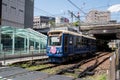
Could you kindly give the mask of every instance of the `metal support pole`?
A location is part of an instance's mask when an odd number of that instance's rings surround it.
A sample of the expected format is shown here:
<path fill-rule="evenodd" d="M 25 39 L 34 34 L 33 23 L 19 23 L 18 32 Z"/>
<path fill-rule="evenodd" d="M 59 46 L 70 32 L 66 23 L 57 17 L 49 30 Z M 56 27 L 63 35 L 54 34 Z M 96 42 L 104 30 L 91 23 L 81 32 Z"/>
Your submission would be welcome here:
<path fill-rule="evenodd" d="M 34 40 L 34 53 L 36 49 L 36 42 Z"/>
<path fill-rule="evenodd" d="M 119 51 L 118 53 L 119 49 L 120 48 L 116 49 L 116 61 L 115 59 L 116 63 L 116 69 L 120 68 L 118 67 L 119 65 Z"/>
<path fill-rule="evenodd" d="M 111 71 L 112 73 L 111 69 L 112 65 L 111 66 L 112 57 L 110 57 L 110 65 L 109 76 L 109 80 L 113 79 L 112 78 L 111 73 L 112 75 Z"/>
<path fill-rule="evenodd" d="M 24 50 L 26 53 L 27 48 L 26 50 L 26 38 L 24 38 Z"/>
<path fill-rule="evenodd" d="M 110 79 L 108 80 L 115 80 L 116 77 L 115 68 L 116 70 L 115 65 L 115 58 L 116 54 L 114 52 L 114 54 L 110 59 Z"/>
<path fill-rule="evenodd" d="M 29 42 L 29 37 L 27 35 L 27 54 L 29 54 L 29 44 L 30 40 Z"/>
<path fill-rule="evenodd" d="M 119 80 L 120 78 L 120 73 L 119 69 L 120 71 L 120 66 L 119 62 L 120 58 L 119 60 L 119 52 L 120 54 L 119 50 L 120 52 L 119 43 L 118 45 L 118 49 L 116 49 L 116 80 Z"/>
<path fill-rule="evenodd" d="M 32 65 L 33 63 L 33 50 L 32 52 Z"/>
<path fill-rule="evenodd" d="M 1 45 L 1 25 L 0 28 L 0 55 L 1 53 L 1 48 L 2 50 Z"/>
<path fill-rule="evenodd" d="M 6 59 L 5 51 L 7 50 L 5 50 L 3 55 L 4 57 L 4 66 L 6 62 L 5 57 Z"/>
<path fill-rule="evenodd" d="M 39 43 L 39 52 L 40 54 L 41 47 L 40 40 Z"/>
<path fill-rule="evenodd" d="M 15 31 L 13 29 L 12 38 L 12 54 L 15 54 Z"/>

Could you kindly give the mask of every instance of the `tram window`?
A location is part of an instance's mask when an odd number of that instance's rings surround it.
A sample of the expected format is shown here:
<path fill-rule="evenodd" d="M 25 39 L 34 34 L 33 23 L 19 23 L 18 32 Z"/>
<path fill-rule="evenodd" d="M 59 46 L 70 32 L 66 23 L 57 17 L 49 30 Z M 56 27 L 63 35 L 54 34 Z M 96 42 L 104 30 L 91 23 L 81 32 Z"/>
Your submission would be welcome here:
<path fill-rule="evenodd" d="M 85 38 L 85 45 L 87 45 L 87 38 Z"/>
<path fill-rule="evenodd" d="M 89 42 L 87 38 L 86 40 L 86 44 L 87 46 Z"/>
<path fill-rule="evenodd" d="M 73 43 L 73 37 L 70 37 L 69 44 L 72 45 Z"/>
<path fill-rule="evenodd" d="M 75 46 L 78 47 L 79 41 L 79 39 L 76 35 L 76 41 L 74 42 L 76 42 Z"/>
<path fill-rule="evenodd" d="M 49 41 L 48 42 L 49 46 L 60 46 L 61 44 L 61 37 L 55 36 L 51 36 L 50 38 L 49 36 Z"/>
<path fill-rule="evenodd" d="M 83 47 L 84 43 L 84 39 L 82 38 L 81 46 L 82 45 Z"/>
<path fill-rule="evenodd" d="M 83 40 L 83 45 L 85 45 L 85 37 Z"/>
<path fill-rule="evenodd" d="M 64 41 L 64 51 L 67 52 L 68 50 L 68 38 L 69 37 L 65 36 Z"/>
<path fill-rule="evenodd" d="M 77 37 L 76 40 L 76 47 L 79 48 L 80 48 L 82 43 L 81 42 L 81 37 Z"/>
<path fill-rule="evenodd" d="M 76 41 L 76 47 L 78 47 L 79 42 L 79 38 L 77 36 Z"/>
<path fill-rule="evenodd" d="M 65 40 L 65 45 L 67 45 L 68 39 L 67 40 L 68 37 L 66 35 Z"/>

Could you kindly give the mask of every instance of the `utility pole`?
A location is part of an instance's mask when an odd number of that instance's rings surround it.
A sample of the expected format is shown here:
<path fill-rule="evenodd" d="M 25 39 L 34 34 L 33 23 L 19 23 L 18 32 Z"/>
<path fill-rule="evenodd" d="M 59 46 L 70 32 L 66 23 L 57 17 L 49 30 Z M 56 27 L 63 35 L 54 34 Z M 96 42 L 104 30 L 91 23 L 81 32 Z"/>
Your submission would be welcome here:
<path fill-rule="evenodd" d="M 71 19 L 73 24 L 73 17 L 77 18 L 79 22 L 79 27 L 80 25 L 80 16 L 78 11 L 78 15 L 77 16 L 72 12 L 69 10 L 68 11 L 71 15 Z"/>
<path fill-rule="evenodd" d="M 73 15 L 74 17 L 73 11 L 72 13 L 69 9 L 68 12 L 70 13 L 71 17 L 71 20 L 73 24 Z"/>
<path fill-rule="evenodd" d="M 75 4 L 71 0 L 68 0 L 69 3 L 71 3 L 75 7 L 84 14 L 86 15 L 86 13 L 82 10 Z M 80 15 L 77 17 L 79 22 L 79 26 L 80 26 Z M 79 29 L 79 30 L 81 30 Z M 79 27 L 80 28 L 80 27 Z"/>

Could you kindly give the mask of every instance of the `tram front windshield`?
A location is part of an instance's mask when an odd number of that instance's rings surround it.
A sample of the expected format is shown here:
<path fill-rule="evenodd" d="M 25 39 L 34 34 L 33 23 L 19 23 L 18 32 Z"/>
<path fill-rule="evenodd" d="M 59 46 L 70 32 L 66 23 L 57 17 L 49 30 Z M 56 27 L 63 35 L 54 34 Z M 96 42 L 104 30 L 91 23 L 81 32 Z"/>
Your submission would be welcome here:
<path fill-rule="evenodd" d="M 51 46 L 61 46 L 61 37 L 59 36 L 50 36 L 48 40 L 48 45 Z"/>

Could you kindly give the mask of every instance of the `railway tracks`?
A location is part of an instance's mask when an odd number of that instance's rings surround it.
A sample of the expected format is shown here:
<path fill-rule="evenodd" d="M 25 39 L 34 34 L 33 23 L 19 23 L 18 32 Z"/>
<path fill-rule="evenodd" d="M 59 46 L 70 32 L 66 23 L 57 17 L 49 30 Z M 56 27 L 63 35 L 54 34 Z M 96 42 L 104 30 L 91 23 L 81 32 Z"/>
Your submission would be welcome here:
<path fill-rule="evenodd" d="M 95 72 L 95 68 L 96 68 L 107 60 L 108 60 L 111 55 L 112 54 L 106 53 L 100 53 L 93 56 L 94 57 L 90 57 L 83 59 L 82 58 L 79 62 L 79 60 L 72 63 L 60 64 L 52 64 L 50 63 L 46 60 L 42 60 L 34 62 L 32 62 L 32 64 L 27 67 L 23 67 L 25 68 L 32 71 L 37 71 L 46 72 L 52 74 L 49 76 L 58 75 L 65 75 L 67 73 L 74 74 L 78 76 L 74 77 L 75 79 L 78 78 L 85 77 L 83 76 L 89 75 L 93 75 Z M 38 68 L 35 68 L 36 67 Z"/>
<path fill-rule="evenodd" d="M 99 61 L 100 58 L 104 56 L 109 55 L 108 53 L 104 53 L 106 54 L 99 55 L 99 56 L 88 59 L 86 59 L 76 64 L 61 70 L 57 71 L 56 75 L 57 74 L 61 74 L 59 75 L 67 73 L 73 73 L 79 76 L 76 77 L 79 78 L 80 78 L 86 75 L 90 75 L 94 74 L 94 71 L 93 70 L 105 61 L 109 59 L 110 57 L 111 56 L 106 57 L 101 61 Z M 93 64 L 86 67 L 86 68 L 80 71 L 77 71 L 76 73 L 76 69 L 80 69 L 81 66 L 87 64 L 91 63 L 89 62 L 94 62 L 90 64 Z"/>
<path fill-rule="evenodd" d="M 86 69 L 79 73 L 78 78 L 80 78 L 88 74 L 88 75 L 93 74 L 94 74 L 93 70 L 101 64 L 110 58 L 110 57 L 111 56 L 107 57 L 106 58 L 99 62 L 97 61 L 92 65 L 86 68 Z"/>
<path fill-rule="evenodd" d="M 89 58 L 90 59 L 87 58 L 80 61 L 78 61 L 74 63 L 68 63 L 68 64 L 50 64 L 51 63 L 43 64 L 41 66 L 44 66 L 44 67 L 40 67 L 38 66 L 38 68 L 35 69 L 32 69 L 32 70 L 35 70 L 35 71 L 45 71 L 46 70 L 48 71 L 48 74 L 50 72 L 51 74 L 55 74 L 56 75 L 56 74 L 59 74 L 60 75 L 60 74 L 63 74 L 67 72 L 70 72 L 70 73 L 72 72 L 72 73 L 75 72 L 75 69 L 77 69 L 80 68 L 80 66 L 84 65 L 84 64 L 89 64 L 89 62 L 92 62 L 93 61 L 93 62 L 95 61 L 96 62 L 96 64 L 99 64 L 97 59 L 106 55 L 108 55 L 108 53 L 104 53 L 104 54 L 99 55 L 97 54 L 97 57 L 95 56 L 91 58 Z M 92 63 L 95 66 L 95 64 Z M 28 68 L 31 69 L 31 68 Z M 54 72 L 53 71 L 54 71 Z M 53 73 L 52 72 L 53 72 Z M 87 73 L 88 73 L 88 72 Z M 89 73 L 90 73 L 90 72 Z"/>

